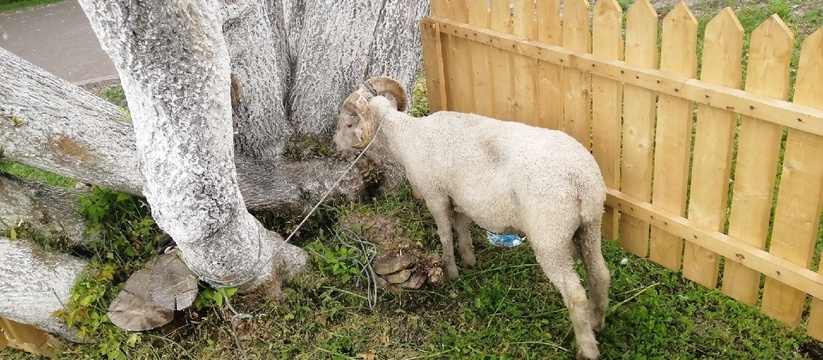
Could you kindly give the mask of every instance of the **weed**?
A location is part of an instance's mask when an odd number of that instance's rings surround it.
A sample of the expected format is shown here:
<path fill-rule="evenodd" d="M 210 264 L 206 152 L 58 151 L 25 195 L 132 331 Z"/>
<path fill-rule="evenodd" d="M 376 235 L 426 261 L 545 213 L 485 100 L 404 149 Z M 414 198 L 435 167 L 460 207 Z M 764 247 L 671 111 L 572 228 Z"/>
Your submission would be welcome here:
<path fill-rule="evenodd" d="M 365 261 L 357 248 L 345 246 L 341 244 L 327 245 L 319 241 L 315 241 L 307 245 L 307 249 L 312 251 L 315 256 L 319 269 L 327 276 L 338 277 L 343 284 L 347 283 L 352 277 L 360 275 L 362 270 L 362 265 Z"/>
<path fill-rule="evenodd" d="M 412 94 L 412 103 L 408 113 L 415 117 L 422 117 L 428 115 L 430 112 L 427 95 L 427 91 L 425 77 L 421 75 L 416 78 L 414 82 Z"/>
<path fill-rule="evenodd" d="M 110 102 L 122 108 L 127 109 L 128 105 L 126 97 L 123 89 L 121 85 L 116 85 L 106 88 L 105 91 L 100 95 L 105 99 Z"/>

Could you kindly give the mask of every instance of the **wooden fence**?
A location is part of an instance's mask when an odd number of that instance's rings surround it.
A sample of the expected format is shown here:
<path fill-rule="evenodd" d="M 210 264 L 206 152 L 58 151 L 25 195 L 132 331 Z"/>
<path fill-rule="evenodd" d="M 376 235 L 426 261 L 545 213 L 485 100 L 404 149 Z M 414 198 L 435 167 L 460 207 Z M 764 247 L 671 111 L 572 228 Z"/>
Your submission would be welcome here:
<path fill-rule="evenodd" d="M 776 14 L 765 21 L 750 35 L 744 74 L 744 32 L 733 11 L 725 9 L 706 25 L 702 53 L 697 51 L 698 22 L 682 2 L 661 19 L 647 0 L 636 1 L 624 15 L 616 0 L 600 0 L 590 9 L 588 0 L 565 0 L 561 11 L 560 0 L 432 0 L 432 16 L 421 23 L 428 94 L 431 111 L 449 110 L 473 113 L 566 131 L 592 150 L 609 188 L 603 234 L 638 256 L 644 256 L 712 289 L 721 281 L 724 293 L 794 327 L 805 322 L 808 335 L 823 341 L 823 273 L 813 271 L 823 197 L 823 28 L 803 41 L 792 101 L 787 103 L 794 36 Z M 698 78 L 698 62 L 703 64 Z"/>
<path fill-rule="evenodd" d="M 59 345 L 59 342 L 43 331 L 38 329 L 31 325 L 18 323 L 8 319 L 0 317 L 0 350 L 7 346 L 15 348 L 45 357 L 52 358 L 54 354 L 52 350 Z"/>

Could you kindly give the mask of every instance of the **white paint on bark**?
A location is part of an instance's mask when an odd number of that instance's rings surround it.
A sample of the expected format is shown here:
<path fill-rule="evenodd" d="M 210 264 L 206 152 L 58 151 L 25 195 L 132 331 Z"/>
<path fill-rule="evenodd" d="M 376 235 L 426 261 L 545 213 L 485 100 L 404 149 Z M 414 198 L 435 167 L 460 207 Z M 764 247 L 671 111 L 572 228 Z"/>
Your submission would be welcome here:
<path fill-rule="evenodd" d="M 245 155 L 260 158 L 277 159 L 284 154 L 294 132 L 286 110 L 285 100 L 290 82 L 290 75 L 287 44 L 284 40 L 286 36 L 282 16 L 269 16 L 269 14 L 281 14 L 281 11 L 273 11 L 267 6 L 275 6 L 279 10 L 282 5 L 276 0 L 269 3 L 252 0 L 242 0 L 224 3 L 222 7 L 224 21 L 223 30 L 231 60 L 232 82 L 232 99 L 235 139 L 235 148 Z"/>
<path fill-rule="evenodd" d="M 6 148 L 3 161 L 16 161 L 80 181 L 142 196 L 143 178 L 139 171 L 132 123 L 122 121 L 123 114 L 113 105 L 5 51 L 0 48 L 0 69 L 4 81 L 0 83 L 0 109 L 26 109 L 22 111 L 0 113 L 0 148 Z M 318 159 L 302 161 L 289 161 L 238 156 L 235 160 L 242 194 L 247 207 L 254 210 L 264 210 L 295 214 L 305 214 L 343 173 L 349 164 L 333 159 Z M 344 185 L 334 190 L 332 201 L 347 202 L 360 200 L 364 184 L 357 173 L 347 175 Z M 64 144 L 89 144 L 81 150 L 68 146 L 63 147 L 74 151 L 64 151 L 61 147 L 48 145 L 51 138 L 65 138 Z M 26 91 L 10 91 L 14 87 L 21 87 Z M 54 101 L 57 105 L 49 105 L 47 101 Z M 21 122 L 17 126 L 12 119 Z"/>
<path fill-rule="evenodd" d="M 0 316 L 22 323 L 33 325 L 45 331 L 54 333 L 68 340 L 78 341 L 73 331 L 57 319 L 50 315 L 55 312 L 64 308 L 63 304 L 67 303 L 71 295 L 71 289 L 88 264 L 87 261 L 69 255 L 43 251 L 28 241 L 14 241 L 0 236 L 0 275 L 0 312 Z"/>
<path fill-rule="evenodd" d="M 114 105 L 33 65 L 1 48 L 0 49 L 0 126 L 0 148 L 5 159 L 48 170 L 63 176 L 121 191 L 139 194 L 142 184 L 137 164 L 134 160 L 135 149 L 132 126 L 124 120 L 125 114 Z"/>
<path fill-rule="evenodd" d="M 290 98 L 292 118 L 298 123 L 298 134 L 321 137 L 330 133 L 336 125 L 340 104 L 361 82 L 374 75 L 385 75 L 396 79 L 409 88 L 419 68 L 421 52 L 418 25 L 418 21 L 428 14 L 429 1 L 405 0 L 361 1 L 357 0 L 325 1 L 310 1 L 292 0 L 286 2 L 294 8 L 305 5 L 299 36 L 290 31 L 290 39 L 295 39 L 298 43 L 293 45 L 296 55 L 293 72 L 294 82 Z"/>
<path fill-rule="evenodd" d="M 176 241 L 188 266 L 200 277 L 217 285 L 234 286 L 244 284 L 249 290 L 270 281 L 273 272 L 302 270 L 306 260 L 305 252 L 287 243 L 275 258 L 274 250 L 278 240 L 246 211 L 235 173 L 231 114 L 229 53 L 222 32 L 222 19 L 216 2 L 207 0 L 166 1 L 143 5 L 127 1 L 83 0 L 81 4 L 104 48 L 112 58 L 120 76 L 132 113 L 139 159 L 145 181 L 144 192 L 157 224 Z"/>

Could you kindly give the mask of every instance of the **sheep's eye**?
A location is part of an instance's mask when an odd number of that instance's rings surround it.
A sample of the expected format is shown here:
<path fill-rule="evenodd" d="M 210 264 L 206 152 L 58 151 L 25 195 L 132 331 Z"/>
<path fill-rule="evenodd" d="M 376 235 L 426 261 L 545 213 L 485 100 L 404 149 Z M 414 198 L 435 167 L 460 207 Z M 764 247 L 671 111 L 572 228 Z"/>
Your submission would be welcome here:
<path fill-rule="evenodd" d="M 347 128 L 352 128 L 353 124 L 349 124 L 348 123 Z"/>

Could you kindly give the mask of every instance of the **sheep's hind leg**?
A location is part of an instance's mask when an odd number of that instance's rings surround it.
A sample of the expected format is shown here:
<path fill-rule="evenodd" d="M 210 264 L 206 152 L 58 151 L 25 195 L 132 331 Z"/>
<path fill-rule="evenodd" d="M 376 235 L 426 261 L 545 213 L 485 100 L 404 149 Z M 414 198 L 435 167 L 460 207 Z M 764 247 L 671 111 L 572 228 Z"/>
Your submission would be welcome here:
<path fill-rule="evenodd" d="M 561 294 L 565 305 L 568 309 L 573 326 L 578 349 L 577 354 L 577 359 L 597 359 L 599 355 L 596 338 L 590 323 L 590 316 L 589 305 L 584 288 L 579 277 L 573 267 L 574 261 L 571 247 L 567 246 L 571 236 L 556 238 L 535 238 L 527 234 L 534 239 L 532 243 L 539 263 L 547 276 Z"/>
<path fill-rule="evenodd" d="M 462 265 L 469 267 L 474 267 L 476 264 L 476 259 L 474 255 L 472 239 L 469 230 L 469 223 L 470 219 L 464 214 L 458 211 L 453 211 L 453 226 L 458 238 L 458 244 L 462 261 Z"/>
<path fill-rule="evenodd" d="M 442 247 L 442 258 L 443 264 L 447 277 L 452 280 L 456 279 L 459 274 L 455 261 L 454 254 L 452 227 L 452 209 L 449 200 L 441 201 L 435 200 L 431 197 L 425 197 L 427 206 L 432 215 L 435 220 L 437 227 L 437 231 Z"/>
<path fill-rule="evenodd" d="M 608 293 L 611 280 L 610 273 L 606 265 L 601 248 L 600 223 L 598 218 L 596 222 L 582 225 L 578 234 L 577 242 L 579 246 L 588 279 L 588 283 L 590 290 L 590 303 L 591 317 L 590 321 L 593 329 L 597 331 L 603 330 L 605 323 L 605 315 L 609 304 Z"/>

